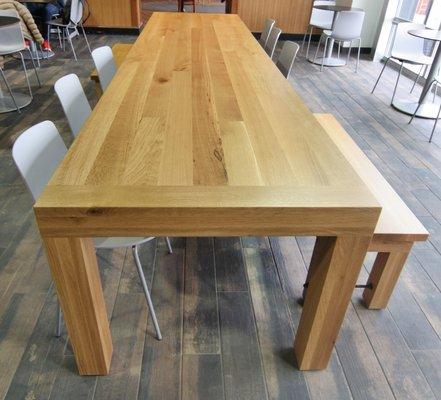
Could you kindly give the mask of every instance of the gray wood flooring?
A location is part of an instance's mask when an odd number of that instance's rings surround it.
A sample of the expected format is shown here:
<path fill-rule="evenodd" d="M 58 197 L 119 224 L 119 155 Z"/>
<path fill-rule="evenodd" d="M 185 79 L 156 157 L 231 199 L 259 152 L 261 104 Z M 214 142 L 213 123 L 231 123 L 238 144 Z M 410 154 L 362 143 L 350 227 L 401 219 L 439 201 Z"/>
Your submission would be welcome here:
<path fill-rule="evenodd" d="M 301 294 L 314 239 L 299 237 L 173 239 L 174 255 L 168 255 L 162 239 L 143 245 L 142 256 L 164 337 L 162 343 L 155 340 L 131 254 L 125 250 L 97 252 L 115 349 L 111 374 L 103 378 L 78 376 L 66 332 L 60 340 L 54 337 L 56 298 L 31 209 L 32 201 L 11 160 L 11 144 L 23 129 L 47 118 L 54 121 L 68 144 L 71 140 L 67 124 L 53 90 L 55 80 L 65 74 L 74 72 L 80 76 L 91 103 L 95 102 L 93 86 L 88 79 L 93 64 L 81 41 L 75 40 L 81 57 L 78 63 L 55 47 L 58 56 L 43 63 L 40 72 L 44 87 L 35 90 L 33 104 L 19 113 L 0 114 L 0 399 L 229 399 L 441 399 L 441 123 L 434 144 L 426 143 L 433 122 L 418 120 L 407 126 L 408 118 L 389 106 L 396 71 L 388 69 L 374 96 L 369 93 L 381 66 L 362 59 L 358 75 L 350 68 L 325 69 L 323 73 L 299 56 L 290 81 L 313 112 L 332 112 L 431 232 L 429 241 L 416 245 L 387 310 L 367 311 L 360 302 L 361 292 L 355 291 L 328 368 L 323 371 L 300 373 L 295 366 L 292 345 L 301 310 L 297 300 Z M 89 36 L 94 45 L 135 41 L 135 36 Z M 7 63 L 6 72 L 14 85 L 24 87 L 24 82 L 15 62 Z M 408 97 L 411 81 L 404 77 L 398 93 Z M 359 280 L 363 284 L 373 260 L 369 254 Z"/>

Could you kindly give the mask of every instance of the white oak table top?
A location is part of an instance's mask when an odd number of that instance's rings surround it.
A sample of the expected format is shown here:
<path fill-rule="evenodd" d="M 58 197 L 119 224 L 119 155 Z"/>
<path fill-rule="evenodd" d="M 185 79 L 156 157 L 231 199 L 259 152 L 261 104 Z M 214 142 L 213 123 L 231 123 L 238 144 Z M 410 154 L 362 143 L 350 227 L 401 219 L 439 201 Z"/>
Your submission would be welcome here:
<path fill-rule="evenodd" d="M 302 101 L 263 50 L 237 15 L 169 13 L 154 13 L 74 143 L 35 207 L 41 231 L 47 235 L 124 234 L 123 228 L 110 228 L 116 216 L 139 214 L 142 224 L 148 223 L 150 231 L 134 223 L 127 227 L 131 233 L 196 235 L 237 234 L 318 234 L 372 231 L 379 214 L 379 205 L 369 190 Z M 178 229 L 172 223 L 179 216 L 201 222 L 200 230 L 184 224 Z M 219 226 L 222 218 L 232 218 L 231 230 Z M 234 222 L 239 215 L 254 223 Z M 107 218 L 108 230 L 97 221 Z M 318 217 L 313 222 L 307 218 L 314 214 Z M 305 223 L 298 219 L 303 214 Z"/>

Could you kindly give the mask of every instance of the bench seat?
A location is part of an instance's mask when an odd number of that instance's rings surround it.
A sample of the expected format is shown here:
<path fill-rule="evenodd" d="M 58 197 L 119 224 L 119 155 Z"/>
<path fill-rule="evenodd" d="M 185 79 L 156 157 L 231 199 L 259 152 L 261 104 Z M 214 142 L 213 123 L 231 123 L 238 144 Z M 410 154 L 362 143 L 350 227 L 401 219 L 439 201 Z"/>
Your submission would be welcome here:
<path fill-rule="evenodd" d="M 428 238 L 429 233 L 414 214 L 339 123 L 332 114 L 315 114 L 315 117 L 344 156 L 378 200 L 383 208 L 370 245 L 369 251 L 378 253 L 362 297 L 368 308 L 373 309 L 385 308 L 387 304 L 414 242 L 419 241 L 424 241 Z"/>

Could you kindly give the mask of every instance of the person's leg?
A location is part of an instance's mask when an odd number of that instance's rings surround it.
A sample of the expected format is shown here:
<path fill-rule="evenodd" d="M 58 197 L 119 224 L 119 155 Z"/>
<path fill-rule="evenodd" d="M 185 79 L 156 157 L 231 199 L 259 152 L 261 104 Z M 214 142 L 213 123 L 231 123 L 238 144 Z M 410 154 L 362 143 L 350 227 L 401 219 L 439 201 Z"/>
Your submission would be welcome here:
<path fill-rule="evenodd" d="M 46 26 L 44 14 L 45 4 L 31 3 L 27 3 L 27 7 L 31 14 L 35 17 L 35 21 L 40 32 L 41 32 L 44 38 L 46 31 Z"/>
<path fill-rule="evenodd" d="M 60 13 L 60 8 L 57 4 L 49 3 L 47 4 L 46 4 L 43 10 L 44 16 L 43 14 L 45 28 L 44 28 L 42 33 L 43 35 L 44 40 L 43 47 L 44 50 L 51 50 L 51 48 L 49 42 L 49 28 L 48 23 L 52 20 L 54 15 L 56 15 Z"/>

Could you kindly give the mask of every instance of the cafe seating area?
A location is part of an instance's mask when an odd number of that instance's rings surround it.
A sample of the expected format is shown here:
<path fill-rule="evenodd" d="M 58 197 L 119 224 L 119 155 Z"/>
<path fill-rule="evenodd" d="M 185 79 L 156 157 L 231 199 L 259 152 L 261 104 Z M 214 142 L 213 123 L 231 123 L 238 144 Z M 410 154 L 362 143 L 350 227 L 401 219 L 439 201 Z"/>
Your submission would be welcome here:
<path fill-rule="evenodd" d="M 0 399 L 438 399 L 441 395 L 441 140 L 441 0 L 405 2 L 353 0 L 266 1 L 232 0 L 109 0 L 104 8 L 101 0 L 37 0 L 33 2 L 0 0 L 0 341 Z"/>

